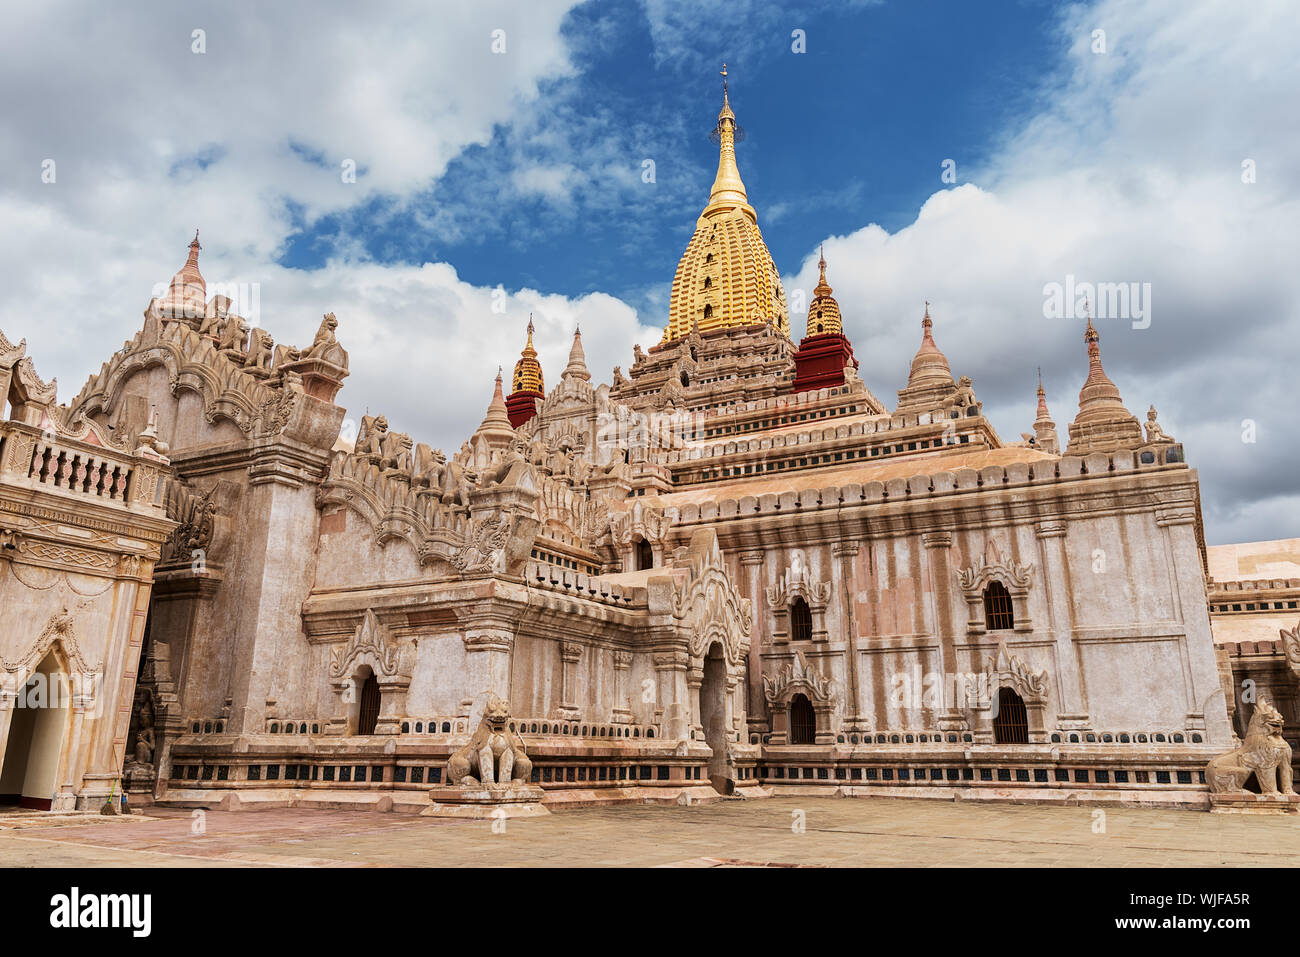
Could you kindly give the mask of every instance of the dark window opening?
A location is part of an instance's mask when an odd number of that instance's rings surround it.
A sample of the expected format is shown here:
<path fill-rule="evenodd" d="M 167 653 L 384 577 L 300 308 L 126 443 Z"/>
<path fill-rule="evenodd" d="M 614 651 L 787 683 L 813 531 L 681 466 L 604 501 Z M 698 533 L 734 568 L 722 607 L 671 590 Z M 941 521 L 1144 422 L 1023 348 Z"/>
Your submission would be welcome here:
<path fill-rule="evenodd" d="M 375 733 L 380 707 L 381 694 L 376 677 L 373 672 L 368 675 L 362 686 L 360 697 L 360 703 L 357 734 L 362 735 L 371 735 Z"/>
<path fill-rule="evenodd" d="M 993 722 L 995 744 L 1027 744 L 1029 740 L 1028 735 L 1027 714 L 1023 700 L 1013 689 L 1003 687 L 998 692 L 998 711 Z"/>
<path fill-rule="evenodd" d="M 644 539 L 640 539 L 636 542 L 635 551 L 636 570 L 644 570 L 654 568 L 654 563 L 653 550 L 651 544 Z"/>
<path fill-rule="evenodd" d="M 791 635 L 792 640 L 799 641 L 807 641 L 812 639 L 812 623 L 810 609 L 802 597 L 795 597 L 790 605 Z"/>
<path fill-rule="evenodd" d="M 790 705 L 790 744 L 813 744 L 815 740 L 815 713 L 810 701 L 805 695 L 797 694 L 792 697 Z"/>
<path fill-rule="evenodd" d="M 1014 617 L 1012 607 L 1011 597 L 1003 584 L 996 580 L 989 583 L 983 594 L 987 631 L 1012 629 L 1014 625 Z"/>

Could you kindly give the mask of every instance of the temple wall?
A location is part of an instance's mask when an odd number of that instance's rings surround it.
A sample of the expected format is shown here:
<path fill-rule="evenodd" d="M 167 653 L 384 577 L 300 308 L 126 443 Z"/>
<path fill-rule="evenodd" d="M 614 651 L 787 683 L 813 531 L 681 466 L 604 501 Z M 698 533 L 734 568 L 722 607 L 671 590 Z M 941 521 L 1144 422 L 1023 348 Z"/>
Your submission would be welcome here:
<path fill-rule="evenodd" d="M 1048 673 L 1044 726 L 1162 733 L 1203 728 L 1210 743 L 1229 742 L 1226 712 L 1215 665 L 1193 516 L 1189 509 L 1136 510 L 1096 497 L 1064 519 L 1047 518 L 1060 507 L 1050 499 L 1039 515 L 991 495 L 981 501 L 965 500 L 950 522 L 955 531 L 863 535 L 853 559 L 853 581 L 837 568 L 836 545 L 817 538 L 859 530 L 861 519 L 842 516 L 833 532 L 812 513 L 801 516 L 800 526 L 781 528 L 743 517 L 717 524 L 738 587 L 755 601 L 756 617 L 752 646 L 762 665 L 752 669 L 748 694 L 751 722 L 764 733 L 772 729 L 759 675 L 774 676 L 799 653 L 835 685 L 834 722 L 838 728 L 854 716 L 853 678 L 857 686 L 857 716 L 863 729 L 936 730 L 940 710 L 925 690 L 957 686 L 961 673 L 982 674 L 1002 643 L 1030 671 Z M 982 598 L 976 605 L 976 628 L 971 630 L 968 594 L 957 578 L 962 569 L 977 570 L 981 562 L 1028 568 L 1028 587 L 1014 600 L 1016 628 L 986 633 Z M 814 636 L 824 626 L 825 640 L 777 642 L 773 636 L 780 626 L 766 591 L 800 577 L 810 586 L 830 583 L 830 597 L 822 607 L 811 601 Z M 850 615 L 856 633 L 857 673 L 848 673 Z M 1131 493 L 1131 484 L 1123 483 L 1115 491 Z"/>

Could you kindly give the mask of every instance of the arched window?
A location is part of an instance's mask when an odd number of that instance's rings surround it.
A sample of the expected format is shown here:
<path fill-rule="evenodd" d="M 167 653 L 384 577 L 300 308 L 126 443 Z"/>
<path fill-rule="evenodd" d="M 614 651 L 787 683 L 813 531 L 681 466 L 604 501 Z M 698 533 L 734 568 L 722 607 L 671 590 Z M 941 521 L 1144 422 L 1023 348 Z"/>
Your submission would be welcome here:
<path fill-rule="evenodd" d="M 652 545 L 644 539 L 639 539 L 636 543 L 635 550 L 636 570 L 644 570 L 654 568 L 654 559 Z"/>
<path fill-rule="evenodd" d="M 789 717 L 790 725 L 789 744 L 815 744 L 816 724 L 814 710 L 808 698 L 802 694 L 794 694 L 791 699 L 789 709 Z"/>
<path fill-rule="evenodd" d="M 683 387 L 688 387 L 690 384 L 688 373 L 686 371 L 682 371 L 680 375 L 680 382 Z"/>
<path fill-rule="evenodd" d="M 705 277 L 703 287 L 707 289 L 712 287 L 712 282 L 711 277 Z"/>
<path fill-rule="evenodd" d="M 371 735 L 375 733 L 380 709 L 381 692 L 375 675 L 371 672 L 365 680 L 361 688 L 357 735 Z"/>
<path fill-rule="evenodd" d="M 998 709 L 993 721 L 994 738 L 996 744 L 1024 744 L 1029 742 L 1026 708 L 1023 699 L 1012 689 L 1004 687 L 998 691 Z"/>
<path fill-rule="evenodd" d="M 989 583 L 983 593 L 983 597 L 986 620 L 986 629 L 990 631 L 1012 629 L 1014 625 L 1014 618 L 1011 597 L 1004 585 L 1000 581 L 994 580 Z"/>
<path fill-rule="evenodd" d="M 812 623 L 810 609 L 802 597 L 795 597 L 790 604 L 791 638 L 796 641 L 807 641 L 812 639 Z"/>
<path fill-rule="evenodd" d="M 703 314 L 706 319 L 712 317 L 713 310 L 711 304 L 706 304 L 704 308 L 704 312 Z"/>

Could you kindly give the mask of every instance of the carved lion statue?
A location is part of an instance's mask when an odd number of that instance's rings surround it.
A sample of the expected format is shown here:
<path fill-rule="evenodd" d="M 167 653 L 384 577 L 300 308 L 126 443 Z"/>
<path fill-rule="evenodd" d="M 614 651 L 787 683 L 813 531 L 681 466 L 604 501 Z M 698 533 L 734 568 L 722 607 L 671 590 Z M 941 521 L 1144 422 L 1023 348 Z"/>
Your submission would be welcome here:
<path fill-rule="evenodd" d="M 453 460 L 445 462 L 441 478 L 441 503 L 447 505 L 469 506 L 469 495 L 472 488 L 471 476 L 461 464 Z"/>
<path fill-rule="evenodd" d="M 1284 720 L 1277 710 L 1261 698 L 1257 703 L 1251 718 L 1245 739 L 1240 747 L 1213 759 L 1206 768 L 1206 779 L 1211 793 L 1241 792 L 1245 790 L 1246 783 L 1254 773 L 1262 794 L 1275 794 L 1279 792 L 1279 782 L 1282 794 L 1293 794 L 1291 761 L 1292 749 L 1282 737 Z"/>
<path fill-rule="evenodd" d="M 252 367 L 264 371 L 270 371 L 274 343 L 270 334 L 260 329 L 253 329 L 249 346 L 249 351 L 244 363 L 245 367 Z"/>
<path fill-rule="evenodd" d="M 508 705 L 495 694 L 489 694 L 481 723 L 469 742 L 452 754 L 447 763 L 446 779 L 448 783 L 469 787 L 502 788 L 528 785 L 532 770 L 532 763 L 526 754 L 523 742 L 517 733 L 509 729 L 510 713 Z"/>

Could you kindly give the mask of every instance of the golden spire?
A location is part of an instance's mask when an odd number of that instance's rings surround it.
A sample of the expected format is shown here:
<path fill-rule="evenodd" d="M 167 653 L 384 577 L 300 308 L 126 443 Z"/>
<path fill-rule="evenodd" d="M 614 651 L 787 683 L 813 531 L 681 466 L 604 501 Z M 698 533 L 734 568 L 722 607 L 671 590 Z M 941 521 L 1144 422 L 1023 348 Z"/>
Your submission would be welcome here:
<path fill-rule="evenodd" d="M 705 209 L 705 216 L 716 207 L 731 207 L 738 206 L 749 210 L 752 218 L 752 209 L 748 206 L 747 193 L 736 163 L 735 146 L 737 127 L 735 116 L 730 106 L 726 79 L 727 70 L 725 62 L 720 72 L 723 79 L 723 101 L 714 133 L 719 143 L 719 161 L 714 183 L 711 189 L 709 206 Z"/>
<path fill-rule="evenodd" d="M 779 273 L 763 238 L 736 164 L 735 143 L 743 137 L 730 106 L 724 64 L 724 99 L 713 136 L 719 144 L 719 165 L 708 204 L 697 220 L 695 231 L 678 264 L 671 289 L 668 322 L 663 339 L 667 342 L 685 337 L 697 328 L 705 334 L 714 329 L 755 326 L 770 322 L 783 335 L 789 336 L 789 310 Z"/>
<path fill-rule="evenodd" d="M 814 290 L 814 296 L 809 308 L 807 327 L 807 336 L 812 336 L 833 334 L 837 335 L 842 334 L 842 319 L 838 304 L 832 295 L 832 290 L 826 278 L 826 262 L 823 248 L 820 252 L 819 265 L 819 281 Z"/>
<path fill-rule="evenodd" d="M 531 312 L 527 329 L 527 342 L 521 353 L 521 357 L 515 364 L 512 381 L 513 385 L 512 393 L 525 392 L 544 393 L 542 368 L 537 358 L 538 354 L 533 343 L 534 326 Z"/>
<path fill-rule="evenodd" d="M 826 271 L 827 263 L 824 257 L 824 246 L 819 247 L 819 282 L 814 291 L 814 297 L 830 296 L 832 292 L 826 278 Z"/>

